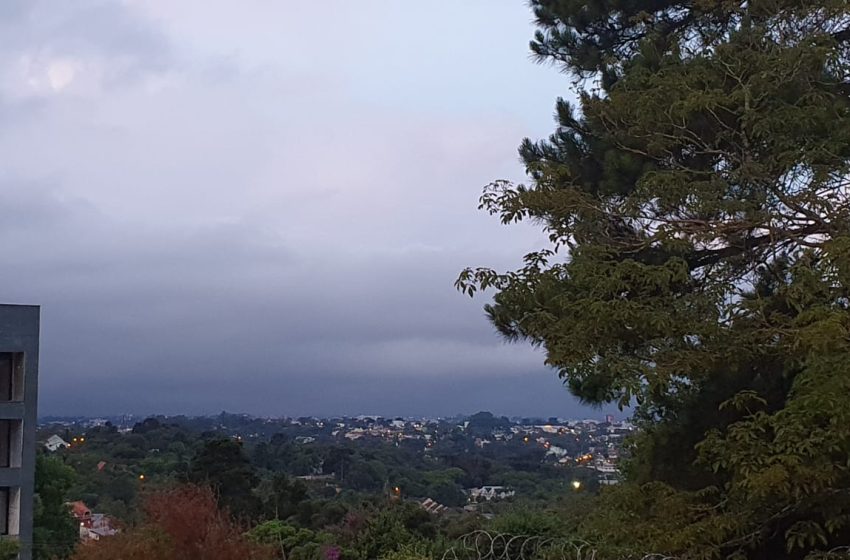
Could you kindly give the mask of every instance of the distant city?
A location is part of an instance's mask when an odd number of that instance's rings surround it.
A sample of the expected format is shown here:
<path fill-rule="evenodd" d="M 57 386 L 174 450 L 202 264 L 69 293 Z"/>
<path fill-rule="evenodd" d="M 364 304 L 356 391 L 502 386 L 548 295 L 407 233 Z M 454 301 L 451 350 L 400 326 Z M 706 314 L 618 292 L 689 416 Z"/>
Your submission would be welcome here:
<path fill-rule="evenodd" d="M 581 419 L 496 416 L 489 412 L 449 417 L 386 417 L 375 415 L 324 417 L 257 417 L 250 415 L 223 412 L 219 415 L 197 416 L 159 416 L 143 417 L 130 414 L 98 417 L 76 416 L 45 416 L 39 420 L 39 430 L 43 437 L 61 432 L 68 434 L 82 434 L 91 429 L 109 427 L 120 433 L 131 433 L 146 424 L 171 425 L 208 436 L 228 437 L 254 444 L 270 440 L 283 434 L 298 444 L 385 443 L 419 449 L 425 453 L 450 446 L 489 450 L 496 454 L 499 447 L 510 448 L 518 445 L 539 448 L 542 453 L 541 465 L 580 467 L 595 470 L 599 485 L 614 485 L 619 479 L 618 462 L 621 456 L 624 438 L 635 429 L 629 421 L 615 419 L 611 414 L 599 419 Z M 73 445 L 73 435 L 70 441 L 61 440 L 64 445 Z M 329 475 L 318 470 L 310 475 Z"/>

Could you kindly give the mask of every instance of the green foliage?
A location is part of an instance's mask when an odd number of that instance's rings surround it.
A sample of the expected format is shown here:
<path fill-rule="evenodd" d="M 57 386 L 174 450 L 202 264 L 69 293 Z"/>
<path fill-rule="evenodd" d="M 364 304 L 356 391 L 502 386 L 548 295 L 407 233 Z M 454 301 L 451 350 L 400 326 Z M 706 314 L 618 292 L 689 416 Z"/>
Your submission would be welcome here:
<path fill-rule="evenodd" d="M 33 555 L 36 560 L 44 560 L 70 557 L 79 539 L 79 529 L 77 523 L 66 506 L 67 494 L 74 482 L 75 474 L 73 469 L 63 464 L 61 460 L 39 454 L 36 459 L 33 543 Z"/>
<path fill-rule="evenodd" d="M 426 546 L 422 544 L 416 545 L 404 545 L 395 550 L 390 551 L 382 555 L 378 560 L 430 560 L 434 558 L 433 552 Z"/>
<path fill-rule="evenodd" d="M 255 492 L 261 501 L 264 515 L 269 518 L 285 520 L 297 514 L 300 506 L 308 497 L 308 490 L 305 484 L 300 481 L 294 481 L 284 473 L 277 473 L 272 477 L 261 482 Z"/>
<path fill-rule="evenodd" d="M 211 486 L 218 493 L 220 504 L 236 517 L 251 517 L 257 514 L 258 504 L 252 490 L 258 481 L 256 474 L 240 443 L 231 439 L 216 439 L 206 443 L 193 460 L 189 472 L 189 481 L 196 484 Z"/>
<path fill-rule="evenodd" d="M 418 540 L 415 534 L 405 526 L 404 520 L 394 510 L 389 509 L 368 520 L 363 530 L 359 532 L 353 544 L 353 548 L 360 558 L 365 559 L 378 558 L 398 550 L 402 547 L 414 545 Z"/>
<path fill-rule="evenodd" d="M 291 560 L 320 560 L 322 546 L 328 544 L 332 541 L 332 536 L 326 533 L 317 533 L 313 531 L 288 525 L 279 520 L 272 520 L 259 524 L 246 534 L 249 539 L 257 543 L 272 546 L 280 552 L 280 557 Z"/>
<path fill-rule="evenodd" d="M 577 502 L 579 497 L 568 485 L 579 473 L 575 470 L 543 463 L 544 446 L 516 438 L 478 447 L 474 439 L 491 437 L 486 430 L 508 431 L 504 420 L 482 412 L 475 417 L 482 421 L 479 432 L 460 429 L 454 419 L 429 428 L 431 445 L 383 437 L 350 442 L 324 435 L 319 427 L 307 428 L 282 421 L 274 432 L 242 444 L 231 436 L 256 429 L 248 418 L 227 418 L 233 424 L 231 432 L 208 430 L 201 420 L 186 422 L 187 427 L 152 419 L 145 420 L 128 435 L 109 426 L 88 429 L 84 443 L 50 456 L 60 465 L 63 461 L 76 472 L 75 481 L 65 495 L 65 501 L 81 499 L 98 512 L 107 512 L 125 522 L 120 536 L 103 540 L 102 544 L 77 548 L 77 557 L 109 558 L 132 554 L 139 558 L 167 556 L 175 543 L 160 530 L 151 531 L 151 496 L 161 496 L 156 511 L 171 511 L 174 531 L 194 533 L 202 528 L 195 521 L 212 510 L 193 501 L 176 506 L 171 497 L 175 485 L 191 477 L 204 487 L 235 483 L 256 506 L 250 516 L 241 515 L 235 530 L 251 538 L 254 544 L 271 545 L 279 558 L 314 560 L 362 560 L 379 557 L 441 557 L 457 538 L 488 525 L 479 513 L 459 511 L 468 502 L 462 488 L 492 484 L 511 485 L 523 495 L 514 511 L 514 500 L 479 505 L 484 513 L 506 518 L 504 528 L 568 534 L 575 523 L 563 523 L 562 509 L 536 509 L 556 501 Z M 577 435 L 551 434 L 553 443 L 577 453 L 583 444 Z M 363 485 L 354 474 L 359 464 L 370 467 L 380 464 L 376 482 Z M 438 515 L 428 513 L 418 503 L 427 496 L 455 509 Z M 124 446 L 140 450 L 142 456 L 128 459 L 111 454 Z M 316 479 L 295 478 L 307 463 Z M 294 434 L 318 438 L 306 444 L 296 442 Z M 400 487 L 400 497 L 388 498 L 389 488 Z M 223 493 L 203 495 L 221 501 Z M 207 430 L 204 436 L 191 429 Z M 147 510 L 138 502 L 147 499 Z"/>
<path fill-rule="evenodd" d="M 0 539 L 0 560 L 17 560 L 20 549 L 20 545 L 17 541 L 10 539 Z"/>
<path fill-rule="evenodd" d="M 509 428 L 511 424 L 508 419 L 504 417 L 498 418 L 489 412 L 484 411 L 474 414 L 468 418 L 467 431 L 474 435 L 490 435 L 494 429 L 500 428 L 504 429 Z"/>
<path fill-rule="evenodd" d="M 525 507 L 513 510 L 499 516 L 487 528 L 494 533 L 501 534 L 527 536 L 545 536 L 549 537 L 568 536 L 567 526 L 563 517 L 541 508 L 529 508 Z"/>
<path fill-rule="evenodd" d="M 850 433 L 846 403 L 850 393 L 850 132 L 850 8 L 844 0 L 685 3 L 612 0 L 590 4 L 573 0 L 532 0 L 539 28 L 531 50 L 578 77 L 578 106 L 558 100 L 556 133 L 543 142 L 524 141 L 520 149 L 530 180 L 525 186 L 498 181 L 485 190 L 480 206 L 506 223 L 529 219 L 543 225 L 552 244 L 525 257 L 523 267 L 508 273 L 472 268 L 461 273 L 456 286 L 470 295 L 488 288 L 496 291 L 487 316 L 505 337 L 539 345 L 572 392 L 587 402 L 638 405 L 636 417 L 644 431 L 633 442 L 628 484 L 605 493 L 577 530 L 610 557 L 655 552 L 695 558 L 799 557 L 850 539 Z"/>

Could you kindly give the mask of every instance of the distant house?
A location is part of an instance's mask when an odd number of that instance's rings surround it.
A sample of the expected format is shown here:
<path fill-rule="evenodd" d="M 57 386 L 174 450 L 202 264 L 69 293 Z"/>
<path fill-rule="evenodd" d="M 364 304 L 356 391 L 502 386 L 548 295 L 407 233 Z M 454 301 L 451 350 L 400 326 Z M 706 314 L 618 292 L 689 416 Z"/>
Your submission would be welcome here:
<path fill-rule="evenodd" d="M 92 514 L 90 523 L 88 527 L 82 526 L 80 532 L 82 541 L 96 541 L 104 537 L 113 536 L 119 532 L 114 526 L 111 518 L 103 514 Z"/>
<path fill-rule="evenodd" d="M 547 456 L 551 455 L 559 459 L 566 457 L 568 455 L 568 451 L 566 449 L 556 446 L 552 446 L 550 445 L 547 449 Z"/>
<path fill-rule="evenodd" d="M 479 488 L 471 488 L 467 490 L 470 501 L 477 502 L 482 500 L 489 501 L 509 498 L 515 496 L 515 491 L 503 486 L 483 486 Z"/>
<path fill-rule="evenodd" d="M 81 526 L 91 526 L 92 512 L 83 501 L 76 501 L 66 504 L 69 508 L 71 513 L 73 516 Z"/>
<path fill-rule="evenodd" d="M 335 474 L 311 474 L 307 475 L 297 476 L 296 479 L 306 481 L 329 481 L 335 478 Z"/>
<path fill-rule="evenodd" d="M 595 464 L 594 468 L 598 471 L 598 481 L 600 485 L 614 485 L 619 483 L 619 472 L 616 466 L 612 463 L 605 461 Z"/>
<path fill-rule="evenodd" d="M 79 523 L 79 533 L 81 541 L 96 541 L 103 537 L 113 536 L 118 533 L 111 518 L 107 515 L 94 513 L 81 501 L 77 501 L 66 504 L 69 508 L 75 520 Z"/>
<path fill-rule="evenodd" d="M 70 444 L 57 435 L 51 435 L 44 444 L 46 449 L 51 452 L 54 452 L 60 449 L 69 447 Z"/>
<path fill-rule="evenodd" d="M 79 536 L 80 540 L 85 540 L 89 529 L 91 526 L 91 521 L 92 515 L 91 511 L 83 501 L 74 501 L 66 504 L 79 526 Z"/>
<path fill-rule="evenodd" d="M 437 502 L 430 498 L 427 498 L 421 502 L 420 501 L 420 506 L 424 509 L 430 513 L 438 514 L 447 511 L 448 509 L 447 507 Z"/>

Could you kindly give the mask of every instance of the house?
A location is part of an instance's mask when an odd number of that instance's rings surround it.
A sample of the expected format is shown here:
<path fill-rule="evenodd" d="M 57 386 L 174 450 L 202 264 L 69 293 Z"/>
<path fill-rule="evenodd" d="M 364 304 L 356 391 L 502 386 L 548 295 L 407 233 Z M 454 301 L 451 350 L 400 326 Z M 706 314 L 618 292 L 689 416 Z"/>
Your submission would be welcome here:
<path fill-rule="evenodd" d="M 598 473 L 598 481 L 600 485 L 614 485 L 619 483 L 619 472 L 615 464 L 608 461 L 599 461 L 594 467 Z"/>
<path fill-rule="evenodd" d="M 119 531 L 115 528 L 112 520 L 109 516 L 102 514 L 91 514 L 88 526 L 81 525 L 80 530 L 80 536 L 82 541 L 97 541 L 104 537 L 108 537 L 116 535 Z"/>
<path fill-rule="evenodd" d="M 482 500 L 489 501 L 509 498 L 515 496 L 515 491 L 503 486 L 483 486 L 479 488 L 471 488 L 466 491 L 469 497 L 469 500 L 475 502 Z"/>
<path fill-rule="evenodd" d="M 437 502 L 430 498 L 427 498 L 420 503 L 421 507 L 430 513 L 438 514 L 447 511 L 448 509 L 447 507 Z"/>
<path fill-rule="evenodd" d="M 51 452 L 54 452 L 60 449 L 66 448 L 70 446 L 70 444 L 57 435 L 51 435 L 47 440 L 44 445 L 47 450 Z"/>
<path fill-rule="evenodd" d="M 81 541 L 95 541 L 101 538 L 115 535 L 119 532 L 115 527 L 112 518 L 104 514 L 93 513 L 82 500 L 66 504 L 69 508 L 74 518 L 79 524 L 79 535 Z"/>
<path fill-rule="evenodd" d="M 559 459 L 567 457 L 568 453 L 566 449 L 556 446 L 550 445 L 547 449 L 546 456 L 553 456 Z"/>
<path fill-rule="evenodd" d="M 83 501 L 76 501 L 66 504 L 69 508 L 71 513 L 77 522 L 82 526 L 91 527 L 92 513 Z"/>

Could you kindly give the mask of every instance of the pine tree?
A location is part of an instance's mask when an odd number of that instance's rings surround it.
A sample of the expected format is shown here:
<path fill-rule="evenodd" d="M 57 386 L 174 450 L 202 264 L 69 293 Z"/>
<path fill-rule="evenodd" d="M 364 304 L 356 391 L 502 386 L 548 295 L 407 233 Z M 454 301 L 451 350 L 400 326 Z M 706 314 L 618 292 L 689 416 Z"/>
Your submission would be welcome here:
<path fill-rule="evenodd" d="M 553 62 L 575 78 L 577 103 L 557 100 L 557 131 L 545 141 L 524 141 L 519 149 L 530 180 L 520 186 L 499 180 L 485 189 L 480 206 L 506 223 L 529 219 L 544 226 L 552 245 L 526 256 L 522 268 L 507 273 L 469 268 L 458 278 L 458 287 L 470 295 L 481 289 L 496 289 L 486 314 L 504 336 L 544 347 L 547 364 L 555 368 L 573 393 L 588 402 L 635 405 L 642 429 L 629 470 L 631 482 L 588 525 L 589 534 L 604 526 L 617 547 L 653 547 L 694 557 L 776 554 L 798 555 L 850 541 L 850 408 L 850 293 L 850 8 L 845 0 L 668 1 L 624 0 L 532 0 L 539 29 L 530 47 L 540 60 Z"/>

